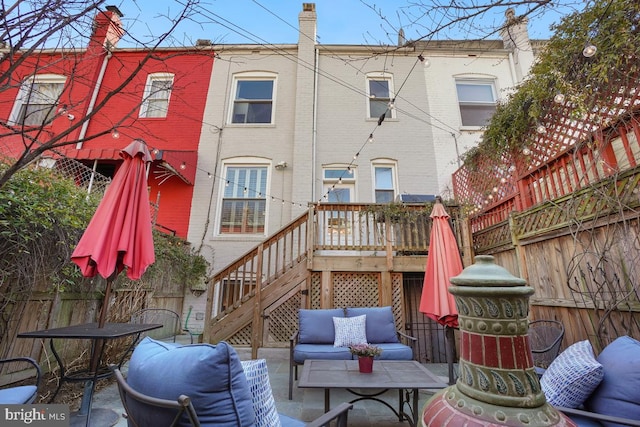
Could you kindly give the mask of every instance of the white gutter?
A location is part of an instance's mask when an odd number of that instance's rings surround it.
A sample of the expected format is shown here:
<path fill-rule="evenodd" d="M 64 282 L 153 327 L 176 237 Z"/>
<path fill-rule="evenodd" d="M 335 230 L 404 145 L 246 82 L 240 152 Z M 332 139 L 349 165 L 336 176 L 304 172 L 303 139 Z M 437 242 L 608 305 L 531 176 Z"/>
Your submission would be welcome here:
<path fill-rule="evenodd" d="M 92 95 L 86 114 L 87 116 L 92 113 L 105 75 L 108 62 L 112 55 L 111 51 L 107 50 L 107 54 L 104 59 Z M 80 140 L 76 145 L 76 149 L 81 149 L 83 144 L 83 140 L 86 135 L 90 119 L 88 119 L 83 123 L 78 139 Z"/>

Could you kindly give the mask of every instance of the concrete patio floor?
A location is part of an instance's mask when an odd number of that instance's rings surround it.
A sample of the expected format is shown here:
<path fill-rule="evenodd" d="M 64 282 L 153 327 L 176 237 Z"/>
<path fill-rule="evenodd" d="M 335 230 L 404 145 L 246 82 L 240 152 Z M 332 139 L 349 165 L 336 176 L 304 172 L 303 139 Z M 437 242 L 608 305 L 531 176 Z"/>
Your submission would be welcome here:
<path fill-rule="evenodd" d="M 288 400 L 289 348 L 260 348 L 257 357 L 266 359 L 274 397 L 279 412 L 304 421 L 310 421 L 320 416 L 324 410 L 324 394 L 322 389 L 307 389 L 297 388 L 294 382 L 293 400 Z M 357 401 L 349 414 L 348 426 L 363 427 L 409 426 L 408 421 L 400 422 L 390 409 L 377 401 Z M 94 394 L 93 408 L 105 408 L 112 409 L 121 415 L 124 413 L 115 382 Z M 335 406 L 342 402 L 353 400 L 355 396 L 343 390 L 331 390 L 331 407 Z M 447 364 L 424 364 L 428 369 L 440 377 L 445 383 L 448 381 Z M 379 397 L 396 408 L 398 399 L 397 391 L 391 390 Z M 420 390 L 418 411 L 421 412 L 426 401 L 432 396 L 433 392 L 426 390 Z M 241 360 L 247 360 L 251 358 L 251 349 L 236 347 Z M 121 416 L 116 427 L 127 427 L 127 420 Z M 126 374 L 126 364 L 122 371 Z M 180 337 L 181 342 L 185 337 Z"/>

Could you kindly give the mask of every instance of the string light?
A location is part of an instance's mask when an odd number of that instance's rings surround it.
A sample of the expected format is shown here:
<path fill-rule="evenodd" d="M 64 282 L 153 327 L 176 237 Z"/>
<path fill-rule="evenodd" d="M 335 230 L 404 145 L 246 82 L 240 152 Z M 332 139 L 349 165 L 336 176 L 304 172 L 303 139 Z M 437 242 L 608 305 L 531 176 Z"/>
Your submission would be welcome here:
<path fill-rule="evenodd" d="M 120 134 L 116 127 L 114 128 L 111 133 L 112 138 L 117 139 L 121 138 L 120 137 Z M 156 151 L 155 149 L 154 151 Z"/>
<path fill-rule="evenodd" d="M 370 134 L 367 140 L 367 143 L 373 143 L 374 141 L 374 139 L 373 134 Z M 355 157 L 354 158 L 355 160 Z"/>
<path fill-rule="evenodd" d="M 597 48 L 595 45 L 591 44 L 587 44 L 583 50 L 582 54 L 583 54 L 584 57 L 589 58 L 593 57 L 596 53 L 597 52 Z"/>
<path fill-rule="evenodd" d="M 182 170 L 185 170 L 186 168 L 186 163 L 184 162 L 182 162 L 180 166 L 181 171 Z"/>

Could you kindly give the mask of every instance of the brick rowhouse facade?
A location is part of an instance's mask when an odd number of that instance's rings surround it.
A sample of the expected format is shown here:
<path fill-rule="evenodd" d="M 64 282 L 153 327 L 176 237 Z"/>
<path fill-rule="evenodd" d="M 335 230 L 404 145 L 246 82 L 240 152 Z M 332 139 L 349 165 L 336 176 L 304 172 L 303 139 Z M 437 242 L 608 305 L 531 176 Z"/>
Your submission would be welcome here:
<path fill-rule="evenodd" d="M 157 49 L 149 60 L 149 49 L 118 49 L 116 45 L 123 33 L 119 10 L 109 7 L 107 11 L 99 12 L 95 19 L 94 32 L 85 50 L 72 52 L 45 49 L 32 54 L 12 71 L 6 89 L 0 92 L 0 117 L 11 124 L 21 86 L 25 80 L 33 76 L 61 76 L 64 80 L 64 88 L 58 102 L 58 115 L 36 137 L 46 140 L 47 135 L 60 133 L 72 129 L 67 138 L 71 141 L 83 141 L 42 155 L 60 159 L 61 155 L 75 159 L 106 176 L 112 176 L 121 163 L 119 151 L 133 140 L 139 138 L 146 142 L 154 158 L 148 177 L 151 203 L 157 202 L 156 225 L 162 231 L 186 238 L 192 201 L 194 179 L 197 166 L 197 150 L 203 123 L 203 115 L 215 53 L 207 46 Z M 145 117 L 142 106 L 149 95 L 148 88 L 153 76 L 168 80 L 170 85 L 166 114 L 159 117 Z M 16 157 L 23 151 L 22 134 L 3 138 L 0 149 L 5 157 Z M 82 117 L 90 117 L 85 123 L 79 124 Z M 9 63 L 5 60 L 3 69 L 7 70 Z"/>

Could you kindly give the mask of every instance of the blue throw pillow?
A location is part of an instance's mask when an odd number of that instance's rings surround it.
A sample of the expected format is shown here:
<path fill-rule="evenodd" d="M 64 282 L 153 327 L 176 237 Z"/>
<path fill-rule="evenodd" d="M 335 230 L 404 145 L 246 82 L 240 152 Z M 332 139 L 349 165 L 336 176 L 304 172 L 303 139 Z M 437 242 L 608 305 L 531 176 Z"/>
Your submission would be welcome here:
<path fill-rule="evenodd" d="M 149 396 L 175 401 L 182 394 L 190 397 L 202 426 L 232 425 L 243 427 L 254 427 L 255 417 L 250 390 L 236 351 L 224 341 L 216 345 L 204 344 L 187 345 L 183 346 L 161 342 L 146 337 L 138 345 L 132 355 L 128 368 L 127 381 L 132 388 Z M 150 410 L 143 405 L 130 401 L 130 408 L 141 425 L 161 425 L 161 420 L 166 420 L 167 413 L 155 408 Z M 184 425 L 189 425 L 185 417 Z"/>
<path fill-rule="evenodd" d="M 628 336 L 618 338 L 606 347 L 597 358 L 598 362 L 603 366 L 604 378 L 598 387 L 584 404 L 591 411 L 606 415 L 619 416 L 636 420 L 640 420 L 640 342 Z M 608 427 L 617 427 L 621 425 L 603 421 L 602 424 Z"/>
<path fill-rule="evenodd" d="M 372 344 L 381 343 L 398 343 L 399 341 L 392 310 L 390 306 L 372 307 L 347 308 L 347 317 L 353 317 L 362 315 L 366 315 L 366 332 L 367 342 Z"/>
<path fill-rule="evenodd" d="M 540 383 L 548 403 L 552 405 L 573 408 L 579 407 L 600 383 L 603 377 L 603 369 L 601 364 L 596 361 L 591 344 L 587 339 L 573 344 L 562 352 L 550 365 L 541 378 Z"/>
<path fill-rule="evenodd" d="M 256 427 L 281 427 L 280 417 L 277 410 L 271 387 L 267 364 L 265 359 L 255 359 L 251 360 L 241 361 L 242 366 L 251 391 L 254 411 L 256 415 Z"/>
<path fill-rule="evenodd" d="M 344 309 L 301 309 L 298 311 L 299 325 L 299 331 L 298 342 L 309 344 L 334 344 L 335 330 L 333 321 L 333 317 L 344 317 Z"/>

